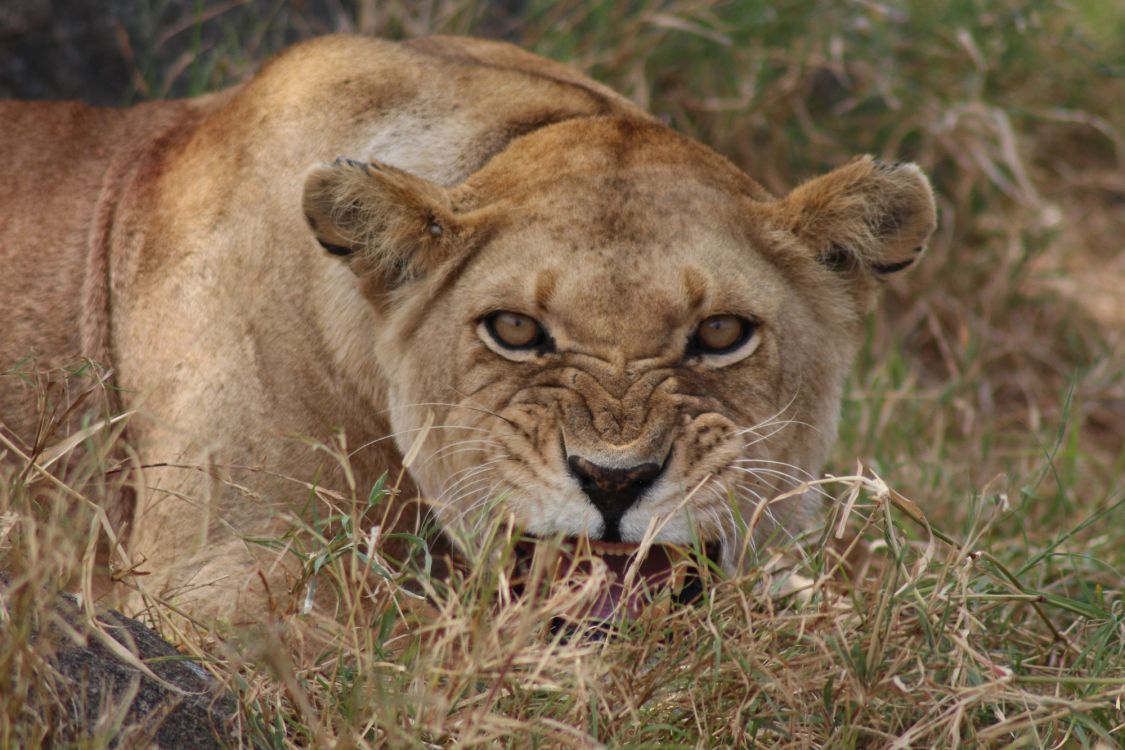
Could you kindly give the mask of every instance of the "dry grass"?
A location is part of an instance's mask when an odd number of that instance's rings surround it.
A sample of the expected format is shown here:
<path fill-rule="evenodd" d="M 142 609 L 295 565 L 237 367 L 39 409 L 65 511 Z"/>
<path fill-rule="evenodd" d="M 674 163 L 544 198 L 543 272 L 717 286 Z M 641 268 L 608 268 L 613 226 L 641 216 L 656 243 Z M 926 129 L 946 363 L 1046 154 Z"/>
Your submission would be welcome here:
<path fill-rule="evenodd" d="M 205 6 L 201 25 L 157 15 L 153 39 L 132 39 L 141 94 L 205 90 L 237 78 L 283 41 L 336 27 L 397 36 L 440 31 L 503 34 L 549 56 L 568 59 L 730 156 L 777 193 L 859 151 L 916 160 L 933 176 L 941 201 L 941 230 L 921 267 L 889 288 L 850 386 L 834 465 L 839 476 L 821 487 L 834 499 L 827 524 L 799 549 L 766 558 L 743 579 L 715 581 L 698 607 L 657 606 L 607 639 L 573 638 L 548 626 L 581 592 L 551 589 L 506 602 L 511 544 L 498 528 L 494 547 L 446 583 L 425 573 L 424 537 L 406 562 L 385 560 L 359 516 L 388 499 L 382 489 L 353 498 L 319 497 L 321 524 L 296 529 L 309 573 L 349 604 L 332 620 L 306 614 L 250 634 L 182 626 L 154 602 L 147 615 L 237 693 L 242 741 L 254 747 L 1041 747 L 1125 747 L 1125 484 L 1125 253 L 1125 60 L 1125 13 L 1109 4 L 971 0 L 962 3 L 708 2 L 526 2 L 508 13 L 480 2 L 362 3 L 348 8 L 261 3 Z M 23 695 L 49 666 L 23 636 L 50 614 L 43 593 L 89 582 L 94 560 L 80 553 L 101 530 L 96 510 L 121 476 L 105 463 L 121 423 L 58 459 L 72 465 L 68 487 L 45 479 L 11 451 L 0 478 L 0 565 L 14 581 L 0 604 L 0 673 L 12 678 L 0 695 L 0 746 L 35 746 L 47 728 L 42 714 L 29 714 Z M 191 48 L 169 62 L 152 51 L 181 34 L 195 34 Z M 860 569 L 840 576 L 840 551 L 851 539 Z M 87 387 L 73 381 L 69 397 L 56 387 L 50 399 L 63 403 Z M 105 736 L 77 744 L 100 748 Z"/>

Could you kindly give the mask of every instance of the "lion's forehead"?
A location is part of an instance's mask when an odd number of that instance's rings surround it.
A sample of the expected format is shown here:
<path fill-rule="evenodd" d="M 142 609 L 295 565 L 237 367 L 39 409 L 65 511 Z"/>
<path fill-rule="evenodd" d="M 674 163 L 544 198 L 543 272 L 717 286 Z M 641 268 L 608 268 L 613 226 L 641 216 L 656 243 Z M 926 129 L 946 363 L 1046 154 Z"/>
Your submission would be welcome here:
<path fill-rule="evenodd" d="M 603 187 L 618 182 L 618 189 L 639 188 L 647 181 L 666 192 L 676 191 L 687 179 L 721 193 L 745 196 L 761 200 L 770 197 L 758 184 L 716 152 L 658 123 L 625 115 L 575 118 L 547 126 L 516 140 L 469 180 L 469 184 L 487 193 L 502 193 L 514 186 L 521 188 L 531 185 L 553 186 L 568 178 L 596 178 Z"/>
<path fill-rule="evenodd" d="M 529 314 L 564 329 L 573 342 L 612 348 L 619 358 L 647 356 L 680 337 L 704 315 L 727 311 L 761 319 L 773 313 L 786 297 L 785 279 L 772 264 L 766 245 L 770 235 L 763 213 L 752 209 L 763 196 L 759 188 L 718 154 L 658 124 L 626 117 L 577 119 L 549 126 L 516 141 L 469 181 L 463 198 L 485 212 L 503 212 L 504 222 L 474 259 L 469 280 L 461 288 L 474 291 L 474 304 Z"/>

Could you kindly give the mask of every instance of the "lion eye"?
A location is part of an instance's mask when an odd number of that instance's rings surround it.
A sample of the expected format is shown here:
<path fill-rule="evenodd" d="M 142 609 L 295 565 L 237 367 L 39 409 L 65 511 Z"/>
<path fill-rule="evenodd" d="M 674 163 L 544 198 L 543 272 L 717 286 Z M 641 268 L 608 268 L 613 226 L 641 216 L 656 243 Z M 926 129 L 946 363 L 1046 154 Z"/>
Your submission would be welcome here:
<path fill-rule="evenodd" d="M 734 315 L 724 314 L 711 316 L 703 320 L 696 329 L 693 342 L 698 352 L 705 354 L 722 354 L 730 352 L 736 349 L 748 340 L 753 333 L 755 328 L 754 324 L 747 320 Z"/>
<path fill-rule="evenodd" d="M 502 311 L 493 314 L 485 319 L 485 325 L 490 335 L 499 345 L 509 349 L 530 349 L 542 346 L 546 339 L 545 331 L 536 320 L 528 316 L 517 313 Z"/>

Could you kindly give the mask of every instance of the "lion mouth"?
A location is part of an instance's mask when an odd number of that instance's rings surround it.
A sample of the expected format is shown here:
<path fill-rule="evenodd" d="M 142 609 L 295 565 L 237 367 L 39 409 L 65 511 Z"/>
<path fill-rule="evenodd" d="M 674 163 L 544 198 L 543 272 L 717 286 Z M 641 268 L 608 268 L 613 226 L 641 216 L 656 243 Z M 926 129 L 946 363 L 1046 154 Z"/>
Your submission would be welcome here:
<path fill-rule="evenodd" d="M 640 544 L 625 542 L 606 542 L 581 537 L 564 539 L 556 545 L 528 537 L 516 544 L 517 574 L 517 593 L 521 593 L 535 563 L 543 565 L 546 580 L 551 583 L 562 583 L 575 591 L 593 586 L 594 594 L 582 597 L 582 605 L 563 614 L 565 619 L 600 622 L 635 619 L 665 591 L 669 591 L 671 602 L 688 605 L 698 599 L 703 592 L 705 580 L 717 569 L 722 547 L 717 543 L 706 543 L 699 550 L 684 546 L 654 543 L 644 548 Z"/>

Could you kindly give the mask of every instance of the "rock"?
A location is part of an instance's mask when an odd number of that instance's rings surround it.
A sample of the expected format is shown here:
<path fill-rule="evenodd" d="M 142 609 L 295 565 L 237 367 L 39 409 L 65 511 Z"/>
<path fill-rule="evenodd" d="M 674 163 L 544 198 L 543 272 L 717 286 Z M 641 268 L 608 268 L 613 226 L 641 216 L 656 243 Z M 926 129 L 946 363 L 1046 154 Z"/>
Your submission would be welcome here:
<path fill-rule="evenodd" d="M 33 664 L 31 685 L 5 685 L 6 689 L 26 691 L 29 720 L 46 726 L 45 746 L 99 745 L 107 740 L 110 747 L 147 747 L 206 750 L 238 746 L 230 725 L 238 709 L 236 699 L 194 661 L 183 655 L 145 624 L 111 610 L 97 616 L 104 635 L 99 635 L 85 620 L 84 613 L 72 596 L 60 595 L 53 608 L 45 608 L 37 619 L 46 624 L 32 630 L 26 648 Z M 18 625 L 17 621 L 0 619 L 0 637 L 19 636 L 11 630 Z M 7 607 L 13 602 L 0 587 L 0 601 Z"/>

